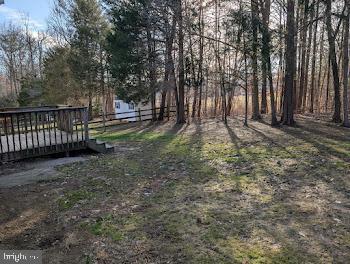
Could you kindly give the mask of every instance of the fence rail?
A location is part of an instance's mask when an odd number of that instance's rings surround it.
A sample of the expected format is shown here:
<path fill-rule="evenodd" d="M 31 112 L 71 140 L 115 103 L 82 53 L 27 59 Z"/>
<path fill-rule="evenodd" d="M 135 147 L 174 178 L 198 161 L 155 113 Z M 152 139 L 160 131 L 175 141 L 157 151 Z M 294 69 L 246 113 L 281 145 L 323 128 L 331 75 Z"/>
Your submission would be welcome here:
<path fill-rule="evenodd" d="M 157 108 L 141 109 L 130 111 L 115 113 L 110 113 L 102 114 L 98 116 L 101 119 L 97 120 L 93 120 L 89 121 L 89 124 L 99 124 L 107 122 L 118 121 L 120 122 L 118 123 L 111 124 L 113 125 L 124 124 L 122 123 L 129 122 L 149 121 L 153 120 L 153 112 L 155 112 L 157 118 L 160 112 L 161 108 Z M 176 106 L 169 106 L 171 107 L 166 106 L 165 108 L 164 106 L 164 119 L 168 119 L 174 116 L 174 113 L 176 113 Z M 149 113 L 144 113 L 147 112 Z"/>
<path fill-rule="evenodd" d="M 88 128 L 87 109 L 80 107 L 42 107 L 40 108 L 35 108 L 1 109 L 0 116 L 0 160 L 1 162 L 21 159 L 31 157 L 63 152 L 67 152 L 73 150 L 85 148 L 87 146 L 88 134 Z"/>

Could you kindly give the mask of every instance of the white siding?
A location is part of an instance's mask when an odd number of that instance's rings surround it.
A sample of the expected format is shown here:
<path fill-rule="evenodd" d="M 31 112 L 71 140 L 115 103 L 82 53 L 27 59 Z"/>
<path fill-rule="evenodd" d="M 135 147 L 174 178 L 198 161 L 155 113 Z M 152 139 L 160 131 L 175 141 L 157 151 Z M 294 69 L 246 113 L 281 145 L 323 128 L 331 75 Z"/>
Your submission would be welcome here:
<path fill-rule="evenodd" d="M 139 109 L 142 110 L 148 110 L 146 111 L 141 111 L 141 120 L 146 120 L 151 118 L 152 111 L 150 110 L 151 108 L 151 103 L 147 103 L 147 104 L 140 103 L 136 105 L 133 103 L 129 104 L 121 100 L 115 98 L 114 102 L 115 114 L 115 118 L 120 118 L 131 117 L 127 119 L 123 119 L 123 121 L 139 121 Z M 136 111 L 132 113 L 125 113 L 124 115 L 124 112 L 133 112 L 131 111 Z M 133 104 L 134 108 L 132 109 Z"/>
<path fill-rule="evenodd" d="M 118 100 L 114 100 L 114 102 L 116 118 L 122 118 L 131 117 L 127 119 L 123 119 L 123 121 L 136 121 L 136 113 L 131 111 L 135 111 L 135 106 L 133 103 L 129 104 L 124 102 L 125 101 L 120 100 L 116 99 Z M 132 112 L 130 113 L 123 113 L 125 112 Z M 132 108 L 131 106 L 133 105 L 134 107 Z"/>

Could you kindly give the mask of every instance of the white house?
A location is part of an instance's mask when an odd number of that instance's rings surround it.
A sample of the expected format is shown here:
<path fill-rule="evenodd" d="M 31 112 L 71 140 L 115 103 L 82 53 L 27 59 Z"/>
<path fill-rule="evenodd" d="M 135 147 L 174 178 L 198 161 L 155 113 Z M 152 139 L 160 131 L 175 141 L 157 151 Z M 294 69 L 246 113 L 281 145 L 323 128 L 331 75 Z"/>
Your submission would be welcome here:
<path fill-rule="evenodd" d="M 140 119 L 140 113 L 141 115 L 141 120 L 146 120 L 151 118 L 152 111 L 151 108 L 152 108 L 151 103 L 144 104 L 142 103 L 135 104 L 134 102 L 127 103 L 122 100 L 118 99 L 116 95 L 114 99 L 115 117 L 118 118 L 123 118 L 123 121 L 139 121 Z"/>

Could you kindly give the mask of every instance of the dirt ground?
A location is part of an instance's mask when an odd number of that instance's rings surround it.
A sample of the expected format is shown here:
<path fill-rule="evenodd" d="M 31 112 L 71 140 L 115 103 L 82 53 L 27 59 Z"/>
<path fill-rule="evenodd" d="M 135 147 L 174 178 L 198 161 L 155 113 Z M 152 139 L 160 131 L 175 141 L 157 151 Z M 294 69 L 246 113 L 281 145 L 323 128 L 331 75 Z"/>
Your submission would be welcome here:
<path fill-rule="evenodd" d="M 29 160 L 24 162 L 20 162 L 13 164 L 11 163 L 1 167 L 0 178 L 0 188 L 7 188 L 25 185 L 35 183 L 42 181 L 47 181 L 51 179 L 54 179 L 60 176 L 60 174 L 56 168 L 56 167 L 73 163 L 77 162 L 81 162 L 87 160 L 83 157 L 67 157 L 63 158 L 48 158 Z"/>
<path fill-rule="evenodd" d="M 263 122 L 250 122 L 249 127 L 243 127 L 241 119 L 230 119 L 227 126 L 218 120 L 210 119 L 179 126 L 170 122 L 152 125 L 121 126 L 109 128 L 107 132 L 93 131 L 94 137 L 116 144 L 118 150 L 115 154 L 90 156 L 88 160 L 68 165 L 57 166 L 57 176 L 20 186 L 0 187 L 0 249 L 43 249 L 44 263 L 349 263 L 350 255 L 350 131 L 320 120 L 314 121 L 312 116 L 298 116 L 298 126 L 274 128 Z M 9 164 L 6 168 L 0 168 L 3 175 Z"/>

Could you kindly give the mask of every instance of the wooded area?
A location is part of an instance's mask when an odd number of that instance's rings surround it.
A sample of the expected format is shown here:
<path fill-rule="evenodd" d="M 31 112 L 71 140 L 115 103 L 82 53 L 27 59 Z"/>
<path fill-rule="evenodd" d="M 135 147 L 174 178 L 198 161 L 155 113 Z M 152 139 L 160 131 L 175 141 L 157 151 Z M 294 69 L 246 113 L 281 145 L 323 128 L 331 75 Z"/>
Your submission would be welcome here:
<path fill-rule="evenodd" d="M 177 105 L 177 123 L 185 123 L 185 105 L 189 104 L 192 118 L 204 116 L 221 116 L 226 123 L 227 116 L 244 114 L 257 120 L 267 113 L 271 118 L 271 125 L 283 124 L 294 125 L 294 113 L 332 113 L 332 121 L 349 127 L 349 98 L 348 94 L 349 70 L 349 1 L 297 0 L 280 1 L 240 0 L 225 1 L 185 0 L 170 1 L 152 0 L 99 1 L 95 0 L 55 0 L 48 24 L 48 32 L 34 32 L 25 25 L 21 27 L 7 24 L 0 31 L 2 67 L 9 84 L 9 91 L 1 100 L 2 105 L 74 104 L 89 105 L 90 117 L 95 112 L 108 112 L 108 102 L 113 94 L 126 101 L 150 101 L 153 108 Z M 164 110 L 154 114 L 153 119 L 163 120 Z"/>
<path fill-rule="evenodd" d="M 350 263 L 350 206 L 349 41 L 350 0 L 53 0 L 46 31 L 38 30 L 30 23 L 5 23 L 0 30 L 0 249 L 41 249 L 43 263 L 112 263 L 144 263 L 243 264 Z M 40 10 L 39 0 L 27 1 Z"/>

